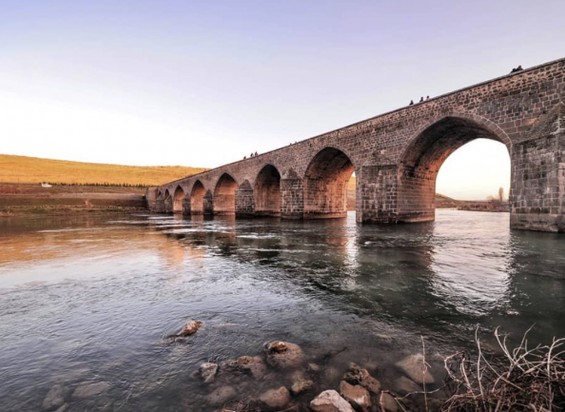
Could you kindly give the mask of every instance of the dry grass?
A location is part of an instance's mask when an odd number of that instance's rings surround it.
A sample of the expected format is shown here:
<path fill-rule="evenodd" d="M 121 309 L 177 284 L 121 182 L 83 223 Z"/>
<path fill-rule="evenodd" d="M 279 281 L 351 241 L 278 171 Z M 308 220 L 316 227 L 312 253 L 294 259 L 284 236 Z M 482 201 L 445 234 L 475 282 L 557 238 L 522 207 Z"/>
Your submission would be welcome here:
<path fill-rule="evenodd" d="M 475 361 L 463 353 L 454 354 L 445 360 L 445 366 L 450 379 L 455 386 L 453 394 L 444 405 L 442 411 L 487 411 L 491 412 L 506 411 L 556 412 L 565 410 L 565 339 L 554 339 L 550 345 L 539 345 L 532 348 L 528 348 L 527 331 L 518 347 L 512 350 L 508 348 L 506 335 L 501 335 L 497 328 L 495 336 L 504 356 L 503 363 L 488 359 L 481 349 L 481 345 L 477 335 L 475 337 L 478 353 Z"/>
<path fill-rule="evenodd" d="M 12 155 L 0 155 L 0 183 L 34 183 L 47 182 L 57 184 L 96 184 L 119 185 L 136 185 L 147 186 L 158 185 L 206 170 L 202 168 L 175 166 L 127 166 L 54 160 Z"/>

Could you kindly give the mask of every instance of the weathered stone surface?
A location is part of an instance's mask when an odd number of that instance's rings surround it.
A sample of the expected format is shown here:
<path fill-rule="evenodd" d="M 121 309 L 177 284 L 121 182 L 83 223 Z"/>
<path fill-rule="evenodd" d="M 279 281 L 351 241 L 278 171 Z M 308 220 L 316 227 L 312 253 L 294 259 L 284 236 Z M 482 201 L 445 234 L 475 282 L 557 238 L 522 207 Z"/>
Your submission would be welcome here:
<path fill-rule="evenodd" d="M 472 86 L 362 121 L 283 148 L 226 165 L 148 190 L 146 196 L 150 210 L 159 213 L 183 212 L 187 214 L 215 213 L 248 216 L 279 214 L 284 218 L 342 217 L 345 210 L 345 179 L 355 170 L 357 181 L 357 220 L 361 222 L 392 223 L 434 220 L 434 203 L 435 181 L 442 162 L 455 150 L 471 140 L 484 137 L 500 141 L 508 147 L 511 158 L 511 227 L 523 229 L 565 232 L 565 171 L 562 160 L 565 153 L 565 129 L 562 125 L 565 117 L 565 58 Z"/>
<path fill-rule="evenodd" d="M 317 364 L 312 362 L 307 364 L 307 370 L 310 372 L 314 373 L 318 373 L 321 371 L 321 367 Z"/>
<path fill-rule="evenodd" d="M 381 394 L 380 398 L 380 402 L 382 409 L 383 407 L 386 412 L 397 412 L 399 409 L 398 403 L 395 400 L 393 396 L 388 393 L 383 391 Z"/>
<path fill-rule="evenodd" d="M 349 371 L 344 375 L 343 379 L 347 382 L 353 385 L 360 385 L 365 388 L 370 392 L 376 395 L 378 395 L 381 389 L 381 384 L 377 379 L 370 375 L 366 369 L 362 368 L 354 363 L 351 363 Z"/>
<path fill-rule="evenodd" d="M 313 387 L 314 383 L 312 380 L 304 378 L 299 378 L 295 380 L 294 380 L 291 386 L 290 390 L 292 394 L 296 396 L 309 390 Z"/>
<path fill-rule="evenodd" d="M 72 395 L 75 398 L 88 398 L 96 396 L 108 390 L 112 386 L 107 382 L 101 381 L 103 382 L 98 382 L 81 385 L 77 387 L 74 391 Z"/>
<path fill-rule="evenodd" d="M 398 393 L 403 394 L 422 391 L 423 388 L 416 383 L 410 379 L 404 376 L 403 376 L 393 381 L 393 387 Z"/>
<path fill-rule="evenodd" d="M 420 354 L 414 354 L 406 357 L 400 361 L 396 363 L 396 366 L 400 368 L 403 372 L 415 382 L 421 384 L 431 384 L 435 382 L 433 377 L 429 371 L 429 367 L 425 361 L 424 355 Z"/>
<path fill-rule="evenodd" d="M 275 368 L 284 369 L 288 369 L 297 368 L 303 364 L 304 356 L 302 349 L 297 345 L 293 343 L 280 341 L 274 341 L 266 344 L 266 358 L 268 364 Z"/>
<path fill-rule="evenodd" d="M 56 384 L 48 392 L 45 397 L 42 405 L 44 409 L 49 410 L 57 408 L 61 406 L 65 403 L 65 398 L 67 391 L 62 385 Z"/>
<path fill-rule="evenodd" d="M 284 408 L 290 401 L 290 394 L 286 387 L 282 386 L 276 389 L 271 389 L 264 392 L 259 396 L 259 400 L 269 409 L 275 409 Z"/>
<path fill-rule="evenodd" d="M 178 336 L 185 337 L 191 335 L 195 333 L 200 329 L 203 324 L 203 322 L 202 321 L 194 320 L 189 320 L 183 327 L 180 331 L 179 330 Z"/>
<path fill-rule="evenodd" d="M 327 390 L 322 392 L 315 398 L 310 402 L 310 407 L 312 411 L 317 412 L 355 412 L 353 408 L 344 398 L 340 396 L 338 392 L 334 390 Z"/>
<path fill-rule="evenodd" d="M 225 385 L 220 387 L 216 389 L 208 395 L 207 400 L 210 405 L 217 406 L 221 405 L 228 401 L 232 399 L 236 396 L 237 392 L 235 388 L 229 385 Z"/>
<path fill-rule="evenodd" d="M 234 360 L 229 360 L 222 364 L 222 370 L 228 373 L 233 373 L 246 375 L 251 376 L 256 379 L 260 379 L 265 375 L 267 371 L 267 367 L 265 363 L 261 357 L 257 356 L 249 356 L 245 355 L 238 358 Z"/>
<path fill-rule="evenodd" d="M 209 362 L 205 362 L 200 365 L 199 370 L 200 377 L 201 377 L 204 383 L 209 383 L 215 380 L 216 374 L 218 370 L 218 364 Z"/>
<path fill-rule="evenodd" d="M 336 368 L 332 366 L 330 366 L 325 368 L 321 371 L 320 378 L 328 384 L 337 384 L 339 381 L 341 377 L 342 373 Z"/>
<path fill-rule="evenodd" d="M 66 403 L 62 405 L 54 412 L 65 412 L 69 409 L 69 405 Z"/>
<path fill-rule="evenodd" d="M 371 400 L 370 395 L 368 390 L 363 387 L 359 385 L 352 385 L 345 381 L 341 381 L 340 384 L 340 392 L 341 396 L 349 402 L 357 411 L 361 411 L 366 412 L 370 410 L 371 404 Z"/>

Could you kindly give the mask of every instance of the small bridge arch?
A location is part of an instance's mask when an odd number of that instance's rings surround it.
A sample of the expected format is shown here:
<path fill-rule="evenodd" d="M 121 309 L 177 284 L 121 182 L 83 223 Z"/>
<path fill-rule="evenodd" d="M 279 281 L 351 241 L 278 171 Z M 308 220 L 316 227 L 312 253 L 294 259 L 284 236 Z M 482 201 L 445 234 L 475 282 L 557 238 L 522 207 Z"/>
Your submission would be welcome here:
<path fill-rule="evenodd" d="M 190 194 L 190 215 L 199 215 L 204 214 L 204 197 L 206 193 L 204 186 L 200 180 L 196 180 L 192 187 Z"/>
<path fill-rule="evenodd" d="M 326 147 L 318 152 L 311 160 L 306 170 L 303 181 L 304 189 L 304 214 L 309 217 L 316 218 L 321 217 L 325 218 L 344 217 L 347 212 L 347 184 L 355 169 L 353 164 L 349 157 L 341 150 L 331 147 Z"/>
<path fill-rule="evenodd" d="M 183 203 L 185 196 L 185 195 L 184 191 L 180 185 L 178 185 L 175 190 L 174 193 L 172 204 L 172 209 L 173 213 L 182 213 L 183 211 Z"/>
<path fill-rule="evenodd" d="M 280 216 L 281 212 L 281 191 L 280 187 L 281 183 L 281 176 L 276 167 L 271 164 L 268 164 L 262 167 L 255 180 L 254 193 L 255 213 L 259 216 Z"/>
<path fill-rule="evenodd" d="M 235 214 L 236 209 L 235 204 L 236 190 L 238 189 L 238 185 L 234 178 L 229 173 L 223 173 L 218 180 L 215 187 L 213 197 L 213 208 L 214 214 L 221 215 L 230 215 Z"/>

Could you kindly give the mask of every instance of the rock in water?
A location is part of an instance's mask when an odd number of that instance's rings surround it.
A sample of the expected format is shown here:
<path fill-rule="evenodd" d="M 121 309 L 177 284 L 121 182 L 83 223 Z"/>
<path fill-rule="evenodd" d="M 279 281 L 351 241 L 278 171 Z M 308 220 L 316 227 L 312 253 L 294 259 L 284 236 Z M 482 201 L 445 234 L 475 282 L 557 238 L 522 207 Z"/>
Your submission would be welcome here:
<path fill-rule="evenodd" d="M 380 382 L 369 374 L 369 373 L 366 369 L 362 368 L 354 363 L 351 363 L 349 371 L 344 375 L 343 379 L 352 385 L 360 385 L 365 388 L 370 392 L 376 395 L 380 393 L 381 386 Z"/>
<path fill-rule="evenodd" d="M 368 412 L 371 407 L 371 400 L 369 392 L 367 389 L 359 385 L 352 385 L 345 381 L 341 381 L 340 386 L 340 392 L 341 396 L 354 406 L 355 409 L 359 411 Z"/>
<path fill-rule="evenodd" d="M 185 337 L 193 334 L 197 332 L 203 324 L 203 321 L 191 320 L 190 321 L 186 323 L 177 335 L 178 336 Z"/>
<path fill-rule="evenodd" d="M 72 395 L 74 398 L 78 398 L 82 399 L 91 397 L 96 396 L 108 390 L 111 385 L 107 382 L 97 382 L 95 383 L 85 384 L 77 387 L 74 391 Z"/>
<path fill-rule="evenodd" d="M 415 382 L 421 384 L 431 384 L 435 382 L 433 376 L 429 373 L 427 364 L 422 354 L 417 354 L 413 355 L 409 355 L 400 361 L 396 363 L 396 366 L 400 368 L 403 372 Z"/>
<path fill-rule="evenodd" d="M 403 394 L 411 393 L 416 392 L 420 392 L 423 388 L 410 379 L 404 376 L 402 376 L 394 380 L 393 386 L 398 393 Z"/>
<path fill-rule="evenodd" d="M 381 394 L 380 399 L 381 407 L 382 409 L 383 407 L 386 412 L 398 412 L 399 407 L 398 404 L 395 399 L 392 395 L 388 393 L 383 391 Z"/>
<path fill-rule="evenodd" d="M 263 393 L 259 396 L 259 400 L 264 404 L 270 409 L 274 409 L 279 410 L 287 405 L 290 401 L 290 395 L 288 390 L 283 385 L 279 389 L 270 389 Z"/>
<path fill-rule="evenodd" d="M 311 380 L 302 377 L 294 380 L 290 390 L 294 396 L 298 395 L 309 390 L 314 386 L 314 382 Z"/>
<path fill-rule="evenodd" d="M 205 362 L 200 365 L 199 370 L 200 375 L 204 383 L 208 383 L 212 382 L 215 378 L 216 374 L 218 370 L 218 364 L 209 362 Z"/>
<path fill-rule="evenodd" d="M 315 398 L 310 402 L 310 408 L 315 412 L 355 412 L 353 408 L 345 399 L 341 397 L 337 391 L 333 390 L 327 390 L 322 392 Z"/>
<path fill-rule="evenodd" d="M 61 406 L 65 403 L 65 390 L 63 386 L 58 384 L 52 387 L 49 391 L 44 399 L 43 404 L 42 403 L 44 409 L 49 410 L 57 408 Z"/>
<path fill-rule="evenodd" d="M 246 375 L 251 375 L 253 378 L 258 379 L 262 378 L 267 372 L 267 367 L 263 360 L 260 356 L 249 356 L 245 355 L 238 358 L 234 360 L 230 360 L 222 364 L 222 368 L 227 371 L 238 373 Z"/>
<path fill-rule="evenodd" d="M 266 344 L 266 355 L 267 363 L 273 367 L 281 369 L 291 369 L 299 367 L 304 362 L 304 355 L 302 350 L 297 344 L 281 341 L 274 341 Z"/>
<path fill-rule="evenodd" d="M 225 403 L 236 396 L 237 392 L 232 386 L 227 386 L 227 385 L 218 388 L 208 395 L 207 399 L 209 404 L 216 406 L 221 405 Z"/>

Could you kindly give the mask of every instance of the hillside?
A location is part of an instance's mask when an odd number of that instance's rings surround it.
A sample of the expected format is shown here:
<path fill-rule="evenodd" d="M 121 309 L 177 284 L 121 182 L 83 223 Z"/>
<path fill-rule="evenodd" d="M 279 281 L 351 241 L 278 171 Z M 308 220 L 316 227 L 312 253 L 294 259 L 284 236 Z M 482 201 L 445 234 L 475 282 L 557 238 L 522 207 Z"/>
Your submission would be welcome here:
<path fill-rule="evenodd" d="M 158 185 L 206 170 L 205 168 L 200 168 L 176 166 L 128 166 L 55 160 L 22 156 L 8 155 L 0 155 L 0 183 L 17 183 L 21 184 L 47 182 L 57 184 L 110 185 L 138 185 L 145 186 Z"/>

